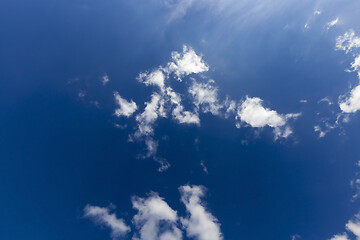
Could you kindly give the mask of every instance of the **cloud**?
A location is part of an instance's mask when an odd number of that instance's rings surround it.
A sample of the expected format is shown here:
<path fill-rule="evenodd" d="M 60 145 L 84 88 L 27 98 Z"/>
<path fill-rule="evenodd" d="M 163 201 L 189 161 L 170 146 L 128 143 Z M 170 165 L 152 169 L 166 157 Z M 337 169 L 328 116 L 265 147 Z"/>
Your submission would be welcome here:
<path fill-rule="evenodd" d="M 135 102 L 132 99 L 130 102 L 120 96 L 118 92 L 114 92 L 115 101 L 119 107 L 120 108 L 115 109 L 115 115 L 118 117 L 122 116 L 129 117 L 137 110 L 137 106 Z"/>
<path fill-rule="evenodd" d="M 262 127 L 269 126 L 274 128 L 286 125 L 286 119 L 275 111 L 269 109 L 262 106 L 262 100 L 256 97 L 250 98 L 247 96 L 245 101 L 243 101 L 239 108 L 237 113 L 240 120 L 248 124 L 253 127 Z"/>
<path fill-rule="evenodd" d="M 182 240 L 182 233 L 176 225 L 178 220 L 177 212 L 170 208 L 168 204 L 156 193 L 151 193 L 149 197 L 145 198 L 133 197 L 132 200 L 133 208 L 139 212 L 133 217 L 133 222 L 136 227 L 140 232 L 134 236 L 133 240 Z"/>
<path fill-rule="evenodd" d="M 199 110 L 201 108 L 204 113 L 209 112 L 213 114 L 214 115 L 218 115 L 220 114 L 219 110 L 223 107 L 219 102 L 218 97 L 218 88 L 212 85 L 213 81 L 210 81 L 206 83 L 198 83 L 194 80 L 191 86 L 188 91 L 192 96 L 194 100 L 194 103 Z"/>
<path fill-rule="evenodd" d="M 346 229 L 354 234 L 357 238 L 357 240 L 359 240 L 360 238 L 360 222 L 359 215 L 356 215 L 354 219 L 349 221 L 346 225 Z"/>
<path fill-rule="evenodd" d="M 351 64 L 352 71 L 356 71 L 359 70 L 360 66 L 360 55 L 358 55 Z"/>
<path fill-rule="evenodd" d="M 356 240 L 359 240 L 360 238 L 360 214 L 356 214 L 353 218 L 354 219 L 349 220 L 347 224 L 345 226 L 346 230 L 356 237 Z M 348 237 L 347 233 L 343 233 L 341 234 L 335 235 L 330 239 L 333 240 L 348 240 L 352 239 Z"/>
<path fill-rule="evenodd" d="M 325 97 L 321 99 L 317 102 L 319 103 L 324 102 L 328 103 L 328 105 L 332 105 L 334 103 L 327 97 Z"/>
<path fill-rule="evenodd" d="M 336 25 L 336 23 L 337 25 L 339 21 L 339 17 L 337 17 L 337 18 L 327 23 L 327 29 L 329 29 Z"/>
<path fill-rule="evenodd" d="M 153 125 L 159 116 L 161 116 L 165 117 L 166 115 L 164 111 L 164 104 L 163 100 L 159 94 L 157 93 L 153 93 L 150 102 L 145 103 L 146 107 L 145 107 L 144 111 L 136 116 L 136 120 L 138 123 L 138 129 L 135 133 L 134 135 L 138 138 L 144 136 L 153 135 Z"/>
<path fill-rule="evenodd" d="M 184 204 L 189 215 L 187 218 L 182 218 L 181 221 L 186 231 L 189 238 L 194 238 L 198 240 L 220 240 L 224 238 L 220 230 L 220 225 L 217 219 L 209 212 L 208 212 L 204 206 L 205 205 L 201 200 L 205 193 L 205 188 L 201 186 L 192 186 L 186 185 L 179 188 L 181 195 L 181 200 Z"/>
<path fill-rule="evenodd" d="M 117 239 L 125 235 L 129 232 L 130 232 L 130 227 L 126 225 L 123 219 L 118 219 L 115 214 L 110 214 L 110 209 L 106 208 L 99 207 L 97 206 L 87 205 L 84 209 L 84 217 L 91 219 L 95 224 L 108 227 L 111 229 L 111 235 L 112 239 Z"/>
<path fill-rule="evenodd" d="M 140 73 L 137 79 L 141 82 L 148 86 L 151 85 L 155 85 L 159 87 L 159 88 L 162 92 L 164 91 L 165 81 L 165 76 L 161 68 L 160 66 L 160 68 L 153 71 L 149 73 Z"/>
<path fill-rule="evenodd" d="M 187 10 L 193 5 L 193 0 L 166 0 L 165 3 L 171 10 L 168 21 L 170 22 L 176 19 L 183 18 L 186 14 Z"/>
<path fill-rule="evenodd" d="M 110 80 L 108 76 L 109 75 L 105 75 L 101 77 L 101 81 L 103 85 L 106 85 Z"/>
<path fill-rule="evenodd" d="M 335 235 L 329 240 L 348 240 L 347 234 L 345 232 L 344 234 Z"/>
<path fill-rule="evenodd" d="M 325 137 L 325 136 L 327 133 L 327 131 L 323 131 L 319 125 L 315 125 L 317 126 L 314 126 L 314 131 L 319 133 L 319 138 L 321 138 Z"/>
<path fill-rule="evenodd" d="M 203 61 L 201 56 L 197 55 L 194 50 L 190 47 L 189 47 L 185 45 L 183 47 L 183 52 L 182 54 L 175 51 L 171 53 L 173 62 L 168 63 L 167 69 L 169 72 L 173 72 L 177 77 L 178 80 L 181 81 L 181 77 L 192 74 L 197 74 L 199 73 L 208 71 L 209 69 L 208 65 Z"/>
<path fill-rule="evenodd" d="M 175 107 L 172 112 L 172 117 L 176 120 L 181 124 L 185 123 L 190 124 L 194 124 L 199 125 L 200 123 L 200 119 L 197 112 L 195 112 L 185 111 L 183 105 L 181 105 L 181 99 L 180 95 L 173 91 L 169 86 L 166 90 L 166 94 L 170 97 L 170 100 L 173 105 L 175 105 Z"/>
<path fill-rule="evenodd" d="M 336 40 L 336 49 L 345 51 L 346 54 L 354 48 L 356 48 L 360 47 L 360 37 L 355 36 L 355 34 L 354 30 L 351 29 L 342 36 L 338 36 Z"/>
<path fill-rule="evenodd" d="M 273 110 L 266 108 L 262 105 L 263 100 L 257 97 L 249 98 L 251 97 L 246 96 L 246 99 L 239 106 L 237 110 L 237 114 L 236 119 L 246 123 L 252 127 L 259 128 L 268 126 L 274 128 L 275 139 L 280 138 L 278 137 L 286 138 L 293 133 L 290 127 L 285 124 L 287 124 L 287 120 L 291 119 L 295 119 L 301 115 L 301 113 L 292 113 L 284 115 L 280 114 Z M 237 123 L 237 127 L 240 127 L 240 123 Z"/>
<path fill-rule="evenodd" d="M 349 96 L 345 97 L 344 99 L 339 101 L 339 106 L 341 110 L 345 113 L 354 113 L 360 110 L 360 85 L 358 85 L 350 91 Z"/>

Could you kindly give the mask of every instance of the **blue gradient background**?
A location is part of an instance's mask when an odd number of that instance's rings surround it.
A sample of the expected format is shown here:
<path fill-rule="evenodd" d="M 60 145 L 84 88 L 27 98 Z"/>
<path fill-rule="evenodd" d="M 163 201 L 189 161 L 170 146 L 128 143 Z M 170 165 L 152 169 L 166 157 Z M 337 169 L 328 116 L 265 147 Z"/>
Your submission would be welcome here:
<path fill-rule="evenodd" d="M 317 122 L 317 111 L 332 116 L 325 104 L 316 104 L 319 99 L 328 96 L 336 102 L 338 96 L 347 91 L 349 83 L 357 84 L 356 75 L 344 72 L 352 60 L 351 56 L 335 50 L 335 38 L 351 28 L 358 32 L 360 17 L 356 15 L 360 5 L 357 1 L 304 2 L 298 3 L 288 1 L 285 9 L 247 16 L 251 3 L 242 8 L 234 3 L 234 13 L 215 12 L 205 6 L 190 8 L 184 17 L 168 22 L 169 8 L 160 1 L 105 1 L 2 0 L 0 6 L 0 239 L 69 239 L 110 239 L 109 231 L 100 229 L 82 217 L 82 209 L 87 203 L 103 206 L 113 203 L 117 206 L 116 214 L 129 222 L 134 214 L 130 199 L 132 195 L 144 196 L 150 191 L 156 191 L 181 215 L 185 214 L 185 208 L 179 201 L 178 187 L 186 183 L 205 185 L 208 189 L 206 201 L 211 212 L 219 219 L 225 239 L 288 239 L 296 233 L 304 239 L 327 239 L 336 233 L 344 231 L 344 225 L 360 208 L 359 201 L 351 202 L 351 196 L 356 192 L 348 184 L 356 175 L 356 162 L 360 159 L 359 114 L 352 116 L 351 121 L 320 140 L 312 128 Z M 112 115 L 115 107 L 111 92 L 116 90 L 125 98 L 141 103 L 148 100 L 152 90 L 134 80 L 139 72 L 157 67 L 169 61 L 171 51 L 181 51 L 183 43 L 192 46 L 210 66 L 209 76 L 215 80 L 222 98 L 228 95 L 233 99 L 241 101 L 246 95 L 263 98 L 267 106 L 281 113 L 298 112 L 304 113 L 294 124 L 294 137 L 290 140 L 273 141 L 271 129 L 263 129 L 257 138 L 252 128 L 236 129 L 234 121 L 203 114 L 201 127 L 179 125 L 167 119 L 159 119 L 155 133 L 157 139 L 167 136 L 169 140 L 160 140 L 159 153 L 171 163 L 171 168 L 162 174 L 156 171 L 158 164 L 152 160 L 135 158 L 144 146 L 127 142 L 131 127 L 124 130 L 113 127 L 114 122 L 135 125 L 134 120 L 118 120 Z M 324 13 L 312 19 L 310 30 L 304 30 L 303 26 L 318 6 Z M 325 25 L 342 13 L 342 24 L 327 31 Z M 112 80 L 102 88 L 99 78 L 106 73 Z M 84 101 L 77 96 L 80 89 L 88 93 Z M 209 175 L 202 172 L 201 161 L 208 167 Z M 190 84 L 184 81 L 183 86 L 173 84 L 182 91 Z M 96 108 L 90 101 L 99 101 L 101 108 Z M 307 104 L 298 103 L 300 99 L 309 99 Z M 249 141 L 248 146 L 240 143 L 245 139 Z"/>

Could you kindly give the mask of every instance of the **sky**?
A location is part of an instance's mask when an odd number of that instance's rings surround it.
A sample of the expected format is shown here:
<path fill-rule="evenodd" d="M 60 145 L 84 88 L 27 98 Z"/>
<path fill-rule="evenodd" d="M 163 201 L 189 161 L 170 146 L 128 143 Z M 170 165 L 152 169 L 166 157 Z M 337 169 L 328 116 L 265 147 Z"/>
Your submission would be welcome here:
<path fill-rule="evenodd" d="M 241 1 L 229 0 L 152 0 L 146 1 L 100 0 L 2 0 L 0 7 L 0 239 L 58 240 L 99 239 L 122 240 L 239 240 L 243 239 L 292 240 L 360 240 L 360 14 L 360 2 L 355 0 L 306 1 L 284 0 Z"/>

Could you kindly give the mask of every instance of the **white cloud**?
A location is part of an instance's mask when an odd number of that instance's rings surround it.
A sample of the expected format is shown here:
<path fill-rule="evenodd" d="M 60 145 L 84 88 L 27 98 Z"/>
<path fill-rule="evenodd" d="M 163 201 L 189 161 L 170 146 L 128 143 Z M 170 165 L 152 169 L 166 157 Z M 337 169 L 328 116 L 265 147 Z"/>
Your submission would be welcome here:
<path fill-rule="evenodd" d="M 147 198 L 132 197 L 133 208 L 139 212 L 133 217 L 133 222 L 137 229 L 139 229 L 139 234 L 134 236 L 133 240 L 182 240 L 182 234 L 179 228 L 176 227 L 177 221 L 178 221 L 177 212 L 172 209 L 163 199 L 159 197 L 157 193 L 153 193 Z"/>
<path fill-rule="evenodd" d="M 348 238 L 346 234 L 347 233 L 344 233 L 339 235 L 335 235 L 329 240 L 348 240 Z"/>
<path fill-rule="evenodd" d="M 360 214 L 356 214 L 353 219 L 348 221 L 348 222 L 345 226 L 347 231 L 354 235 L 356 238 L 356 240 L 360 240 Z M 343 233 L 343 234 L 334 235 L 332 239 L 331 237 L 331 240 L 349 240 L 347 233 Z"/>
<path fill-rule="evenodd" d="M 360 55 L 358 55 L 351 64 L 352 71 L 355 71 L 360 70 L 359 67 L 360 69 Z"/>
<path fill-rule="evenodd" d="M 181 99 L 180 95 L 173 91 L 169 86 L 166 90 L 167 95 L 171 98 L 170 99 L 171 103 L 175 105 L 175 107 L 172 112 L 172 115 L 175 120 L 182 124 L 185 123 L 190 124 L 194 124 L 198 125 L 200 124 L 200 120 L 197 112 L 195 112 L 185 111 L 183 105 L 181 105 Z"/>
<path fill-rule="evenodd" d="M 157 93 L 153 93 L 151 99 L 151 101 L 145 103 L 146 107 L 145 107 L 144 111 L 136 116 L 136 120 L 138 123 L 138 130 L 134 133 L 135 137 L 139 137 L 144 136 L 153 135 L 153 125 L 159 116 L 166 116 L 164 110 L 164 104 L 163 100 L 159 94 Z"/>
<path fill-rule="evenodd" d="M 115 214 L 111 214 L 109 209 L 96 206 L 87 205 L 84 209 L 84 217 L 91 219 L 95 224 L 106 226 L 110 228 L 111 230 L 111 237 L 114 239 L 120 238 L 122 236 L 130 232 L 130 227 L 125 224 L 123 219 L 118 219 Z"/>
<path fill-rule="evenodd" d="M 320 126 L 319 125 L 315 125 L 317 126 L 314 126 L 314 131 L 319 133 L 319 137 L 321 138 L 325 137 L 325 136 L 327 132 L 322 130 Z"/>
<path fill-rule="evenodd" d="M 339 101 L 339 105 L 341 110 L 345 113 L 354 113 L 360 110 L 360 85 L 357 86 L 351 90 L 350 94 L 342 100 Z"/>
<path fill-rule="evenodd" d="M 305 99 L 302 99 L 298 102 L 303 103 L 307 103 L 309 101 Z"/>
<path fill-rule="evenodd" d="M 118 92 L 114 92 L 115 101 L 119 107 L 120 108 L 115 109 L 115 115 L 118 117 L 122 116 L 129 117 L 137 110 L 137 106 L 135 102 L 132 99 L 130 102 L 120 96 Z"/>
<path fill-rule="evenodd" d="M 334 26 L 339 22 L 339 17 L 337 17 L 337 18 L 327 23 L 329 24 L 327 24 L 328 28 L 326 29 L 329 29 Z"/>
<path fill-rule="evenodd" d="M 101 81 L 103 85 L 106 85 L 110 80 L 108 76 L 109 75 L 105 75 L 101 77 Z"/>
<path fill-rule="evenodd" d="M 346 225 L 346 229 L 351 232 L 356 236 L 357 240 L 359 240 L 360 238 L 360 225 L 359 216 L 356 216 L 354 220 L 350 220 Z"/>
<path fill-rule="evenodd" d="M 208 71 L 209 69 L 208 65 L 203 61 L 201 56 L 197 55 L 194 50 L 190 47 L 184 45 L 183 48 L 183 52 L 182 54 L 177 52 L 176 51 L 172 52 L 172 58 L 174 62 L 170 62 L 167 67 L 167 71 L 172 72 L 176 75 L 178 80 L 181 81 L 181 77 L 192 74 L 197 74 L 199 73 Z"/>
<path fill-rule="evenodd" d="M 337 37 L 336 42 L 336 49 L 345 51 L 347 53 L 353 49 L 353 48 L 357 48 L 360 47 L 360 37 L 355 36 L 355 32 L 351 29 L 342 36 Z"/>
<path fill-rule="evenodd" d="M 317 9 L 317 10 L 314 11 L 314 15 L 320 15 L 321 13 L 321 11 Z"/>
<path fill-rule="evenodd" d="M 209 81 L 208 83 L 198 83 L 194 80 L 193 83 L 189 89 L 189 93 L 191 94 L 194 99 L 194 104 L 198 107 L 196 108 L 201 108 L 205 113 L 210 112 L 214 115 L 219 115 L 220 113 L 219 111 L 223 106 L 219 103 L 218 98 L 218 88 L 212 85 L 213 81 Z"/>
<path fill-rule="evenodd" d="M 321 99 L 317 102 L 319 103 L 324 102 L 328 103 L 328 105 L 332 105 L 334 103 L 327 97 L 325 97 Z"/>
<path fill-rule="evenodd" d="M 265 108 L 262 105 L 262 100 L 256 97 L 252 98 L 246 97 L 246 100 L 242 103 L 238 109 L 238 116 L 240 120 L 248 124 L 253 127 L 262 127 L 269 126 L 273 128 L 283 126 L 287 123 L 285 117 L 277 113 L 276 111 Z"/>
<path fill-rule="evenodd" d="M 292 113 L 284 115 L 280 114 L 273 110 L 263 107 L 262 103 L 263 101 L 259 98 L 255 97 L 251 98 L 247 96 L 245 101 L 241 103 L 237 110 L 237 114 L 236 118 L 246 123 L 252 127 L 261 128 L 267 126 L 274 128 L 275 141 L 278 137 L 286 138 L 292 134 L 293 132 L 290 127 L 285 124 L 287 124 L 287 120 L 291 119 L 295 119 L 301 115 L 301 113 Z M 236 127 L 240 128 L 240 123 L 237 123 Z"/>
<path fill-rule="evenodd" d="M 150 85 L 154 85 L 159 87 L 162 92 L 164 91 L 165 82 L 165 78 L 166 79 L 161 67 L 149 73 L 140 73 L 137 79 L 138 79 L 138 81 L 143 83 L 148 86 Z"/>
<path fill-rule="evenodd" d="M 187 211 L 189 215 L 188 218 L 182 218 L 181 221 L 183 225 L 186 230 L 188 237 L 192 238 L 192 237 L 198 240 L 220 240 L 224 238 L 220 230 L 220 225 L 217 219 L 209 212 L 205 209 L 204 204 L 201 200 L 201 196 L 203 198 L 205 189 L 201 186 L 192 186 L 186 185 L 179 188 L 181 195 L 181 200 L 185 205 Z"/>

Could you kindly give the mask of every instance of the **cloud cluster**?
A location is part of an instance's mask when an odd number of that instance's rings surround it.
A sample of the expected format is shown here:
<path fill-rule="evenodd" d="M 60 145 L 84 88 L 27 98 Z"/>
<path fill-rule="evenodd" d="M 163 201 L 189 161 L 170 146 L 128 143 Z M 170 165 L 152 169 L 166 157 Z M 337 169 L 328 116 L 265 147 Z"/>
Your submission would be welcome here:
<path fill-rule="evenodd" d="M 137 196 L 132 197 L 132 204 L 137 213 L 132 220 L 135 230 L 134 229 L 132 240 L 183 240 L 183 230 L 185 230 L 187 236 L 192 239 L 199 240 L 223 240 L 223 235 L 220 229 L 220 225 L 218 221 L 205 207 L 206 203 L 202 201 L 202 197 L 204 197 L 206 190 L 203 186 L 196 186 L 184 185 L 179 188 L 181 198 L 181 202 L 185 205 L 188 215 L 184 217 L 179 217 L 177 211 L 173 210 L 164 199 L 159 196 L 158 193 L 152 192 L 145 199 Z M 115 214 L 110 214 L 108 208 L 104 208 L 88 205 L 84 209 L 84 217 L 89 218 L 97 224 L 111 228 L 111 238 L 116 239 L 124 237 L 130 232 L 130 228 L 125 224 L 123 219 L 116 218 Z"/>
<path fill-rule="evenodd" d="M 360 84 L 355 87 L 347 94 L 343 95 L 339 97 L 339 101 L 338 103 L 340 108 L 343 113 L 354 113 L 360 110 Z M 354 30 L 350 30 L 343 35 L 338 37 L 336 43 L 336 49 L 345 51 L 346 54 L 360 47 L 360 37 L 356 36 Z M 360 80 L 360 72 L 358 71 L 360 66 L 360 54 L 354 58 L 354 60 L 351 64 L 351 72 L 357 71 Z"/>
<path fill-rule="evenodd" d="M 191 47 L 184 46 L 181 53 L 175 51 L 171 53 L 171 61 L 164 66 L 160 66 L 150 71 L 146 71 L 139 74 L 137 80 L 147 86 L 153 86 L 154 89 L 150 99 L 146 102 L 143 111 L 134 116 L 137 123 L 137 127 L 134 133 L 130 135 L 130 140 L 135 141 L 142 141 L 146 144 L 147 154 L 143 157 L 152 157 L 161 164 L 159 171 L 166 170 L 170 165 L 166 160 L 157 157 L 157 153 L 158 141 L 154 139 L 154 132 L 156 121 L 160 118 L 170 118 L 180 124 L 187 124 L 200 126 L 201 122 L 200 117 L 202 113 L 209 113 L 215 116 L 226 118 L 232 117 L 236 122 L 237 128 L 241 125 L 259 128 L 270 127 L 274 129 L 275 140 L 280 137 L 286 138 L 293 132 L 288 124 L 288 120 L 297 118 L 301 114 L 282 114 L 263 106 L 263 100 L 257 97 L 248 97 L 243 101 L 239 102 L 231 99 L 227 96 L 225 100 L 221 100 L 218 88 L 213 80 L 201 75 L 200 80 L 193 78 L 197 74 L 201 74 L 209 70 L 208 64 L 203 60 L 202 56 L 197 54 Z M 114 92 L 115 100 L 119 108 L 115 110 L 115 115 L 129 117 L 137 110 L 137 104 L 132 101 L 128 101 L 124 99 L 116 92 Z M 181 82 L 188 76 L 189 89 L 183 94 L 176 92 L 171 86 L 171 81 L 177 80 Z M 190 106 L 190 109 L 186 109 L 183 103 L 183 98 L 190 102 L 185 106 Z"/>

